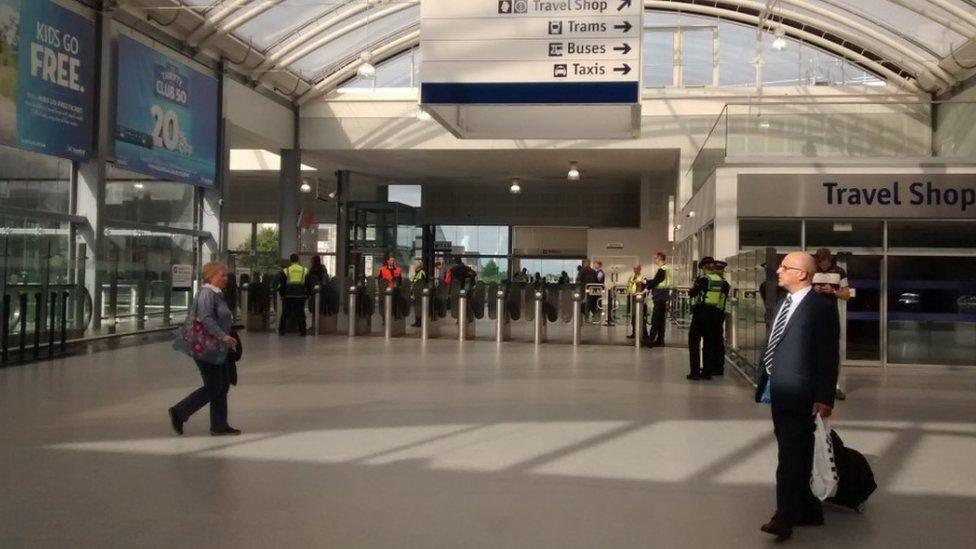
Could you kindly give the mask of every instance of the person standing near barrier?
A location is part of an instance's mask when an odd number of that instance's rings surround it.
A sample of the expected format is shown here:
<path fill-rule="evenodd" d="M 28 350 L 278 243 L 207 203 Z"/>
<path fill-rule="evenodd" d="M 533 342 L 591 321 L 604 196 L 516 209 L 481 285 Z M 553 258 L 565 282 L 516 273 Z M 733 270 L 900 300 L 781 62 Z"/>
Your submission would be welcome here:
<path fill-rule="evenodd" d="M 636 296 L 644 290 L 644 279 L 642 275 L 642 267 L 639 263 L 634 265 L 633 269 L 633 273 L 628 279 L 627 283 L 628 305 L 629 313 L 631 320 L 631 332 L 626 338 L 631 339 L 636 338 L 636 317 L 637 313 L 636 306 Z"/>
<path fill-rule="evenodd" d="M 311 267 L 309 270 L 307 278 L 308 294 L 310 297 L 308 305 L 311 313 L 316 314 L 314 310 L 315 302 L 315 286 L 323 287 L 328 282 L 329 278 L 328 272 L 323 264 L 320 255 L 314 255 L 311 260 Z"/>
<path fill-rule="evenodd" d="M 725 307 L 730 287 L 721 274 L 727 264 L 722 261 L 717 261 L 710 257 L 705 257 L 699 263 L 699 268 L 702 273 L 696 280 L 688 296 L 695 300 L 692 310 L 692 318 L 689 334 L 690 373 L 686 377 L 690 380 L 710 379 L 714 375 L 722 375 L 724 371 L 724 339 L 722 331 Z"/>
<path fill-rule="evenodd" d="M 837 264 L 837 259 L 828 248 L 819 248 L 814 256 L 817 270 L 812 279 L 814 291 L 825 297 L 834 304 L 838 311 L 838 316 L 840 311 L 840 301 L 848 302 L 854 295 L 854 290 L 849 284 L 847 272 Z M 836 398 L 840 400 L 847 398 L 838 381 L 836 389 Z"/>
<path fill-rule="evenodd" d="M 597 272 L 591 267 L 591 263 L 589 259 L 583 259 L 577 275 L 576 283 L 581 286 L 580 290 L 584 292 L 585 298 L 583 313 L 585 317 L 589 318 L 596 313 L 599 297 L 587 294 L 587 286 L 597 283 Z"/>
<path fill-rule="evenodd" d="M 666 322 L 666 312 L 671 295 L 672 283 L 671 268 L 666 262 L 666 255 L 662 252 L 656 252 L 654 262 L 657 268 L 654 278 L 648 281 L 645 286 L 650 292 L 653 304 L 653 309 L 650 327 L 646 335 L 645 347 L 664 346 Z"/>
<path fill-rule="evenodd" d="M 377 278 L 385 284 L 385 288 L 394 288 L 402 278 L 402 269 L 397 264 L 396 257 L 390 256 L 379 270 Z"/>
<path fill-rule="evenodd" d="M 426 273 L 424 269 L 422 260 L 416 260 L 414 267 L 414 273 L 411 280 L 411 292 L 414 297 L 415 301 L 414 307 L 415 311 L 415 321 L 411 326 L 420 328 L 422 315 L 420 294 L 422 286 L 426 283 L 427 277 Z"/>
<path fill-rule="evenodd" d="M 209 403 L 210 407 L 210 431 L 213 436 L 238 435 L 242 432 L 228 425 L 227 396 L 230 385 L 230 363 L 226 357 L 221 363 L 217 364 L 195 360 L 204 384 L 168 410 L 169 417 L 173 430 L 179 435 L 183 434 L 183 426 L 193 414 Z M 188 315 L 195 315 L 209 335 L 217 339 L 232 353 L 238 345 L 237 339 L 231 335 L 233 321 L 231 312 L 222 293 L 228 281 L 228 268 L 224 263 L 210 262 L 203 266 L 203 276 L 204 284 L 197 294 Z"/>
<path fill-rule="evenodd" d="M 454 264 L 447 272 L 445 276 L 445 284 L 449 285 L 456 281 L 463 286 L 468 279 L 472 281 L 476 278 L 477 274 L 472 268 L 464 264 L 460 256 L 456 256 L 454 259 Z"/>
<path fill-rule="evenodd" d="M 283 311 L 279 324 L 278 335 L 284 335 L 288 321 L 293 320 L 297 327 L 301 336 L 307 336 L 307 331 L 305 313 L 305 300 L 308 294 L 307 280 L 308 270 L 300 264 L 298 254 L 290 254 L 290 265 L 281 272 L 280 280 L 284 289 L 282 293 Z"/>

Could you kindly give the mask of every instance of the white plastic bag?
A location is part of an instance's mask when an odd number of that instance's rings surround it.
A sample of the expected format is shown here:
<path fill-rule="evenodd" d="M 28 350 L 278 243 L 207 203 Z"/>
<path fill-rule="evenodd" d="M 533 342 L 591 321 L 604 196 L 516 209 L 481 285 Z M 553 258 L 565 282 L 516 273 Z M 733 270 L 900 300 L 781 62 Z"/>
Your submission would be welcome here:
<path fill-rule="evenodd" d="M 826 422 L 818 413 L 815 417 L 815 439 L 813 463 L 810 481 L 810 485 L 813 495 L 822 501 L 835 495 L 839 481 L 834 455 L 830 431 Z"/>

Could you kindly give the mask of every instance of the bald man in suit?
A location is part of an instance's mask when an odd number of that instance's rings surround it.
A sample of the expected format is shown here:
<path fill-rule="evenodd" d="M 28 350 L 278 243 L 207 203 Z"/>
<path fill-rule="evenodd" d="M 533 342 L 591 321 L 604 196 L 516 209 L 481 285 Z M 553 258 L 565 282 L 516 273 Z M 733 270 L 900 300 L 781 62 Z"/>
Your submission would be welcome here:
<path fill-rule="evenodd" d="M 831 301 L 812 290 L 813 274 L 817 271 L 815 261 L 809 254 L 797 252 L 785 256 L 777 271 L 779 285 L 789 293 L 776 305 L 776 314 L 770 328 L 760 366 L 761 376 L 756 396 L 757 401 L 770 402 L 778 448 L 778 465 L 776 473 L 776 512 L 770 521 L 762 526 L 761 530 L 783 540 L 791 538 L 794 526 L 818 526 L 824 524 L 821 503 L 813 495 L 809 487 L 814 447 L 814 416 L 831 417 L 839 366 L 839 321 L 837 309 Z"/>

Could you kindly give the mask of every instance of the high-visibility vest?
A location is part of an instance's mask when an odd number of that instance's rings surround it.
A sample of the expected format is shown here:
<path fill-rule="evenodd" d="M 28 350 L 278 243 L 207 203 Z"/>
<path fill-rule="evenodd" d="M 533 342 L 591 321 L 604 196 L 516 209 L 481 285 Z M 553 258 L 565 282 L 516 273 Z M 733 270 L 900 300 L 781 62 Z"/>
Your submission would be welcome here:
<path fill-rule="evenodd" d="M 638 288 L 642 279 L 641 274 L 632 274 L 628 280 L 627 284 L 627 288 L 628 294 L 634 295 L 634 294 L 638 293 Z"/>
<path fill-rule="evenodd" d="M 415 271 L 414 276 L 413 274 L 412 282 L 415 283 L 424 281 L 426 278 L 426 274 L 423 269 L 418 269 L 420 270 Z"/>
<path fill-rule="evenodd" d="M 298 264 L 292 264 L 283 270 L 286 276 L 287 284 L 290 285 L 303 285 L 308 272 L 306 268 Z"/>
<path fill-rule="evenodd" d="M 705 276 L 708 280 L 707 290 L 698 295 L 698 303 L 711 306 L 724 311 L 727 297 L 725 293 L 722 291 L 725 283 L 724 279 L 719 275 L 714 273 L 710 273 Z"/>
<path fill-rule="evenodd" d="M 670 265 L 665 264 L 660 267 L 664 272 L 664 279 L 661 284 L 659 284 L 657 288 L 662 289 L 670 289 L 672 286 L 672 279 Z"/>

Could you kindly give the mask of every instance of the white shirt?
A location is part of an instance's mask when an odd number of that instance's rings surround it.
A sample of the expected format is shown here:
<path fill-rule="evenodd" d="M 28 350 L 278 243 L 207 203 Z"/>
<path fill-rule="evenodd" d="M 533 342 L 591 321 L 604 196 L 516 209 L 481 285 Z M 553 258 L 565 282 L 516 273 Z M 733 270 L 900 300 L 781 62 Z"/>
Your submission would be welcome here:
<path fill-rule="evenodd" d="M 203 287 L 208 288 L 215 292 L 219 294 L 222 294 L 222 290 L 219 288 L 211 284 L 207 283 L 205 283 Z"/>
<path fill-rule="evenodd" d="M 790 294 L 792 304 L 787 312 L 786 321 L 785 325 L 788 325 L 792 315 L 797 309 L 800 303 L 807 294 L 812 290 L 812 286 L 809 285 L 795 292 Z M 781 313 L 783 312 L 783 308 L 786 304 L 785 299 L 783 304 L 778 312 L 773 324 L 774 327 Z"/>

